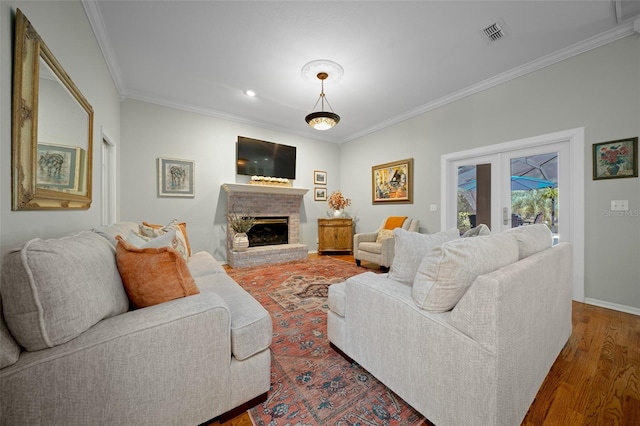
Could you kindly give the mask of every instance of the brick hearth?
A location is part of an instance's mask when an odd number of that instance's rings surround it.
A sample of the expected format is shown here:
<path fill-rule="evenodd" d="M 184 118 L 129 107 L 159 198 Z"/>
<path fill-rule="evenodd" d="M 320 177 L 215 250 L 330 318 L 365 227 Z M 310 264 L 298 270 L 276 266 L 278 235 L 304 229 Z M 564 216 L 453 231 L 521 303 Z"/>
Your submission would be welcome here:
<path fill-rule="evenodd" d="M 303 196 L 309 189 L 275 186 L 270 186 L 226 183 L 221 186 L 227 193 L 227 212 L 246 213 L 254 216 L 269 217 L 288 217 L 288 238 L 289 244 L 285 244 L 257 247 L 249 247 L 245 252 L 236 252 L 232 251 L 233 229 L 227 224 L 227 263 L 233 268 L 237 268 L 292 261 L 306 258 L 308 254 L 308 247 L 300 243 L 300 213 Z"/>

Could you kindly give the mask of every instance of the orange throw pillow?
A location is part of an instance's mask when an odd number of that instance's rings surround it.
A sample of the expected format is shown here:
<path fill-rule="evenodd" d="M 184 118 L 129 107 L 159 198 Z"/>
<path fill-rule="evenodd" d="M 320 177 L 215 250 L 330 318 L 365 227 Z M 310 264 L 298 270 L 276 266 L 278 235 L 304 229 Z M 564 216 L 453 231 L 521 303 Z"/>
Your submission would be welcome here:
<path fill-rule="evenodd" d="M 384 229 L 388 229 L 392 230 L 396 228 L 402 227 L 402 226 L 404 222 L 407 218 L 406 216 L 390 216 L 392 217 L 388 217 L 385 223 Z"/>
<path fill-rule="evenodd" d="M 198 289 L 185 260 L 176 250 L 170 247 L 152 248 L 138 248 L 126 242 L 122 237 L 117 235 L 116 257 L 117 265 L 129 300 L 133 307 L 138 308 L 155 305 L 179 298 L 200 293 Z"/>

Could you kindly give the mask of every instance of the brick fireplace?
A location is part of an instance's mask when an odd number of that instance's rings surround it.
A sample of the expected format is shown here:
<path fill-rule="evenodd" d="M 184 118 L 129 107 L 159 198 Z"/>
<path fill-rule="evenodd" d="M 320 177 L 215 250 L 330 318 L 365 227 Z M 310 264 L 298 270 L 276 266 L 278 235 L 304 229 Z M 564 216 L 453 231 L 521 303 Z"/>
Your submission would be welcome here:
<path fill-rule="evenodd" d="M 287 218 L 288 243 L 282 244 L 250 247 L 244 252 L 232 252 L 232 242 L 234 233 L 230 226 L 227 226 L 227 262 L 232 268 L 237 268 L 284 262 L 306 258 L 308 254 L 308 247 L 300 243 L 300 213 L 303 197 L 308 189 L 279 186 L 254 185 L 225 183 L 221 185 L 227 194 L 227 212 L 244 213 L 263 218 Z"/>

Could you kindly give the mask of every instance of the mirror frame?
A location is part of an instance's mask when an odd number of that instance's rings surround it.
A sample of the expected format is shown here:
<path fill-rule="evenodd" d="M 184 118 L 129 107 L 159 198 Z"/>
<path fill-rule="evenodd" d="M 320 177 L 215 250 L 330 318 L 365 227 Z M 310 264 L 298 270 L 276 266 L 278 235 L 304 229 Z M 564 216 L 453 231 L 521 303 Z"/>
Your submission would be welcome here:
<path fill-rule="evenodd" d="M 93 109 L 67 74 L 31 24 L 18 8 L 16 12 L 12 120 L 12 210 L 55 210 L 88 209 L 92 201 L 93 126 Z M 86 161 L 86 194 L 75 194 L 38 187 L 37 180 L 38 160 L 37 155 L 38 133 L 39 58 L 42 58 L 88 116 L 88 127 Z"/>

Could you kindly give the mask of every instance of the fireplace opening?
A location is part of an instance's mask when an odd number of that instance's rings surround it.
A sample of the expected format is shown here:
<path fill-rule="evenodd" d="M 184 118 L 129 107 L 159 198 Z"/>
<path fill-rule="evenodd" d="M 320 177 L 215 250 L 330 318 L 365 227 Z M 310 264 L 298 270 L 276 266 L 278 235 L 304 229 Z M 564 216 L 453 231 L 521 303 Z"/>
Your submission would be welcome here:
<path fill-rule="evenodd" d="M 257 217 L 253 226 L 247 234 L 249 241 L 249 247 L 253 247 L 284 244 L 288 244 L 288 217 Z"/>

